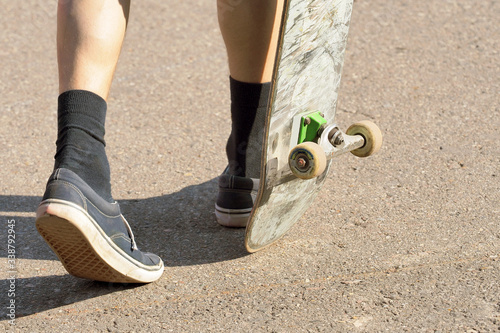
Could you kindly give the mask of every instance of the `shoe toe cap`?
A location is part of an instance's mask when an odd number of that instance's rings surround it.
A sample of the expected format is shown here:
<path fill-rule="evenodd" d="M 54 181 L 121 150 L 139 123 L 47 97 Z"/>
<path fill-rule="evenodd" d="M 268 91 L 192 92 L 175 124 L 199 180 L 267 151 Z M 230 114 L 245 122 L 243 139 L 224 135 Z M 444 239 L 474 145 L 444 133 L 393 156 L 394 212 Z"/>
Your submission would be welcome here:
<path fill-rule="evenodd" d="M 155 254 L 151 253 L 144 253 L 144 255 L 148 260 L 151 264 L 151 265 L 155 266 L 160 265 L 162 261 L 160 257 Z"/>

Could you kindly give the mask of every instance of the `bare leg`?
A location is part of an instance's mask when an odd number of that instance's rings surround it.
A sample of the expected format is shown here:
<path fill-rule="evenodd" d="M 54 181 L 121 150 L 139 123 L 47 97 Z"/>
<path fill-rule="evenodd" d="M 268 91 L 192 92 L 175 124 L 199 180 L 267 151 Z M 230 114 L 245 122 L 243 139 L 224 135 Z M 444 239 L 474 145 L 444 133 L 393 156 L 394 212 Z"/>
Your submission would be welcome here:
<path fill-rule="evenodd" d="M 60 0 L 58 7 L 57 47 L 59 71 L 59 92 L 78 89 L 91 91 L 105 99 L 107 99 L 124 37 L 129 13 L 130 0 L 98 0 L 80 1 Z"/>
<path fill-rule="evenodd" d="M 242 82 L 257 83 L 267 82 L 271 80 L 281 19 L 283 4 L 283 0 L 217 0 L 219 25 L 227 48 L 229 67 L 231 77 Z"/>

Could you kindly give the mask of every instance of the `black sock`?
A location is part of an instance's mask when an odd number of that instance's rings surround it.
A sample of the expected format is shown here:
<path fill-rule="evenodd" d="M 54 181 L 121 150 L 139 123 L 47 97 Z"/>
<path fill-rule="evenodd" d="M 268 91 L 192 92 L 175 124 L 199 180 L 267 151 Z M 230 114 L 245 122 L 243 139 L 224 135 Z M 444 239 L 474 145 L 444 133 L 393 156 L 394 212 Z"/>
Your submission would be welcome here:
<path fill-rule="evenodd" d="M 263 123 L 259 120 L 259 124 L 256 124 L 256 118 L 264 120 L 267 108 L 269 102 L 271 83 L 263 83 L 261 84 L 240 82 L 230 77 L 231 107 L 232 130 L 226 146 L 226 151 L 229 163 L 229 173 L 238 176 L 246 176 L 247 172 L 247 149 L 252 131 L 259 134 L 255 136 L 262 135 Z M 254 125 L 262 128 L 255 129 Z M 256 165 L 260 165 L 259 161 Z"/>
<path fill-rule="evenodd" d="M 99 96 L 91 92 L 82 90 L 71 90 L 61 94 L 58 99 L 58 138 L 56 143 L 57 149 L 55 157 L 55 168 L 65 168 L 74 172 L 79 176 L 97 193 L 106 200 L 112 202 L 109 165 L 105 151 L 105 143 L 104 139 L 105 129 L 105 119 L 107 108 L 107 102 Z"/>

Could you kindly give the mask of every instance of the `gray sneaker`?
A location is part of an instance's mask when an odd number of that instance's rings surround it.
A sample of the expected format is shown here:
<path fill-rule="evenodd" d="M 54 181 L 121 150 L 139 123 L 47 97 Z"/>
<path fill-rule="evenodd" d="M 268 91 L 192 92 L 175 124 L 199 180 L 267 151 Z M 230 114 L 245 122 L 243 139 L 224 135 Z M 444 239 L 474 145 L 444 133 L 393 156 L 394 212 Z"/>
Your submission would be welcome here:
<path fill-rule="evenodd" d="M 37 210 L 36 225 L 39 232 L 59 258 L 66 269 L 72 275 L 83 278 L 100 281 L 123 283 L 147 283 L 157 280 L 162 275 L 164 268 L 163 262 L 158 256 L 151 253 L 143 252 L 138 249 L 130 226 L 121 213 L 118 203 L 109 203 L 92 190 L 79 176 L 70 170 L 61 168 L 54 171 L 49 179 L 44 197 Z"/>
<path fill-rule="evenodd" d="M 219 224 L 228 227 L 246 227 L 247 223 L 257 195 L 259 187 L 259 179 L 249 178 L 230 175 L 224 172 L 219 178 L 219 190 L 215 210 L 216 219 Z"/>

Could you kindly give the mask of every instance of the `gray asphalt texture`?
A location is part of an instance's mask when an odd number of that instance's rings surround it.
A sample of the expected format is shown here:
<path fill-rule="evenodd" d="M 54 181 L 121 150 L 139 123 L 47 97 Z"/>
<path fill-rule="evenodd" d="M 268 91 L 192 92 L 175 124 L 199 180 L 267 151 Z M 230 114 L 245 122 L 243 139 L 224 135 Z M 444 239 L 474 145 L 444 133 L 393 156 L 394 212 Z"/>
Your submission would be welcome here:
<path fill-rule="evenodd" d="M 109 99 L 106 141 L 112 172 L 113 193 L 133 228 L 140 248 L 159 254 L 165 261 L 166 269 L 162 279 L 149 285 L 133 286 L 86 281 L 69 275 L 36 231 L 34 213 L 52 168 L 56 136 L 57 73 L 55 43 L 56 1 L 0 0 L 0 78 L 0 226 L 0 330 L 23 332 L 218 332 L 222 331 L 283 332 L 500 332 L 500 65 L 500 0 L 449 0 L 437 1 L 355 0 L 338 108 L 338 122 L 344 130 L 355 121 L 369 119 L 378 123 L 385 136 L 380 154 L 361 160 L 349 154 L 338 158 L 320 195 L 302 219 L 279 243 L 249 256 L 243 248 L 243 231 L 219 227 L 212 216 L 218 175 L 225 167 L 224 145 L 230 130 L 228 79 L 226 56 L 216 19 L 215 1 L 173 1 L 145 0 L 133 2 L 126 40 Z M 16 240 L 15 297 L 9 297 L 8 224 L 14 219 Z M 9 325 L 7 304 L 14 298 L 16 306 L 16 326 Z"/>

